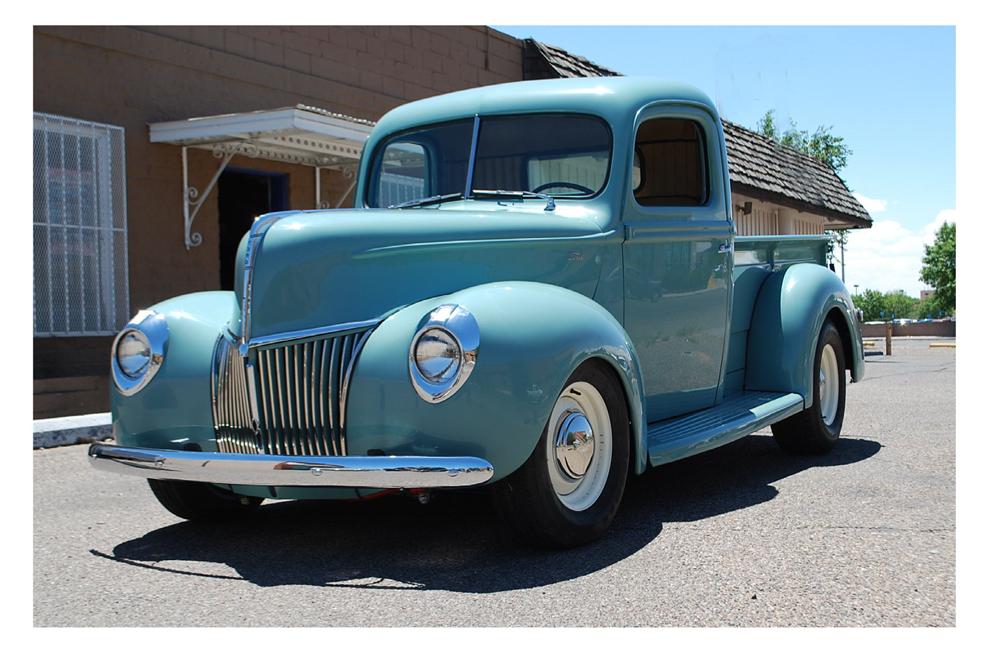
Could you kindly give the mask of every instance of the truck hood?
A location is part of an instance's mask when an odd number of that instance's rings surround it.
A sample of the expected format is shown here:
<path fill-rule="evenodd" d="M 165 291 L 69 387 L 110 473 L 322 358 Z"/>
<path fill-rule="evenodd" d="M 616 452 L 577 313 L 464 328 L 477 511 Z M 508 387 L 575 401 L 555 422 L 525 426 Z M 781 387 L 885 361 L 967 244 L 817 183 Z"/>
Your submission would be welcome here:
<path fill-rule="evenodd" d="M 554 211 L 544 212 L 544 203 L 532 201 L 509 203 L 465 201 L 418 209 L 348 209 L 289 213 L 270 225 L 254 258 L 249 333 L 254 338 L 377 318 L 401 306 L 478 284 L 506 280 L 538 281 L 562 286 L 592 297 L 599 281 L 603 252 L 609 244 L 620 243 L 619 232 L 610 228 L 610 212 L 600 204 L 560 202 Z M 242 286 L 246 236 L 238 251 L 236 267 L 237 299 L 243 304 Z M 241 332 L 241 323 L 232 323 L 232 332 Z"/>

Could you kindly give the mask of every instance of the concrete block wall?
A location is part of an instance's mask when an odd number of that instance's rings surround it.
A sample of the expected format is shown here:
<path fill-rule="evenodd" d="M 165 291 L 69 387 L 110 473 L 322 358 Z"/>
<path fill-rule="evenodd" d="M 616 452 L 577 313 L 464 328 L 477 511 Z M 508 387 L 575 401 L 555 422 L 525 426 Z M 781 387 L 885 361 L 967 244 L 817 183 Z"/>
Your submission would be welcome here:
<path fill-rule="evenodd" d="M 38 26 L 34 27 L 34 111 L 123 126 L 125 134 L 131 312 L 179 294 L 219 288 L 217 200 L 214 194 L 207 199 L 192 228 L 203 235 L 203 244 L 188 251 L 184 246 L 181 155 L 179 146 L 149 143 L 148 123 L 304 104 L 375 121 L 392 108 L 417 98 L 478 86 L 522 79 L 521 41 L 486 27 L 436 26 L 170 26 L 164 27 Z M 36 392 L 35 418 L 80 410 L 80 393 L 105 399 L 86 407 L 87 412 L 107 410 L 106 390 L 95 386 L 106 373 L 111 337 L 97 337 L 80 349 L 73 339 L 35 338 L 35 380 L 45 387 Z M 315 207 L 314 172 L 308 167 L 236 157 L 231 165 L 288 174 L 290 208 Z M 190 184 L 203 189 L 219 163 L 208 151 L 190 150 Z M 322 171 L 321 199 L 335 203 L 350 183 L 340 172 Z M 84 392 L 78 376 L 96 377 Z"/>

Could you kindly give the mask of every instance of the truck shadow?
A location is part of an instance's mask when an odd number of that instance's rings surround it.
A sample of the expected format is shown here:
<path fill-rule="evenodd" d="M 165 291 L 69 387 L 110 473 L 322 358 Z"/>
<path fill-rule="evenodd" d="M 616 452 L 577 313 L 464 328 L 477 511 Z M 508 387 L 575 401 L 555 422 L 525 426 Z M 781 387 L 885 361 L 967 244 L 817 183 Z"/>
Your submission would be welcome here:
<path fill-rule="evenodd" d="M 673 524 L 693 522 L 771 501 L 779 493 L 771 483 L 813 467 L 847 466 L 873 456 L 882 446 L 868 439 L 844 438 L 832 454 L 815 457 L 795 457 L 782 454 L 771 437 L 757 435 L 687 460 L 657 468 L 631 481 L 616 519 L 607 535 L 595 544 L 559 553 L 524 547 L 504 531 L 485 492 L 441 493 L 426 507 L 409 498 L 397 496 L 366 502 L 284 502 L 265 505 L 248 520 L 224 525 L 201 525 L 183 521 L 116 545 L 110 554 L 92 548 L 94 555 L 140 568 L 220 579 L 245 580 L 263 587 L 292 584 L 365 589 L 422 589 L 482 593 L 524 589 L 568 580 L 601 570 L 636 553 Z M 226 564 L 239 575 L 206 574 L 174 561 Z"/>

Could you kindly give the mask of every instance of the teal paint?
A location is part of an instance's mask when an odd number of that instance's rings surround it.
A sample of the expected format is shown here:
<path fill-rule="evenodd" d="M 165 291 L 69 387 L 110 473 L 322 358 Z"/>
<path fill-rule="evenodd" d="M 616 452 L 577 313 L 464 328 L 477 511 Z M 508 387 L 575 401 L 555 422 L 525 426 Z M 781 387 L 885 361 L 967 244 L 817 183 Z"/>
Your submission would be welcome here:
<path fill-rule="evenodd" d="M 835 275 L 824 267 L 827 237 L 738 238 L 735 255 L 719 254 L 719 245 L 733 240 L 726 160 L 717 113 L 708 98 L 691 88 L 648 79 L 615 78 L 528 82 L 470 90 L 404 105 L 386 115 L 373 131 L 362 159 L 356 209 L 289 213 L 268 228 L 255 263 L 251 335 L 256 337 L 388 316 L 372 333 L 356 364 L 347 405 L 347 444 L 351 456 L 377 451 L 393 454 L 481 456 L 493 463 L 498 481 L 522 464 L 538 440 L 557 395 L 574 368 L 589 358 L 600 358 L 616 370 L 628 398 L 637 473 L 647 467 L 648 423 L 702 408 L 701 420 L 722 415 L 749 390 L 802 395 L 804 407 L 812 403 L 809 375 L 819 328 L 832 309 L 841 312 L 850 330 L 854 380 L 863 375 L 863 355 L 849 294 Z M 385 137 L 414 126 L 480 115 L 535 112 L 586 112 L 604 117 L 615 135 L 609 181 L 603 192 L 587 200 L 558 199 L 555 211 L 544 211 L 544 201 L 458 201 L 420 209 L 390 210 L 362 208 L 372 150 Z M 245 238 L 237 254 L 236 292 L 192 293 L 153 306 L 166 315 L 170 336 L 166 361 L 149 385 L 131 398 L 111 390 L 115 433 L 123 445 L 171 448 L 197 442 L 204 450 L 216 450 L 211 411 L 211 356 L 220 333 L 239 333 Z M 687 115 L 702 124 L 709 154 L 710 200 L 701 208 L 639 208 L 631 194 L 632 147 L 638 122 L 657 112 Z M 437 305 L 458 302 L 474 314 L 482 331 L 479 360 L 467 383 L 451 398 L 433 406 L 418 398 L 407 375 L 407 355 L 418 321 Z M 750 420 L 724 420 L 697 441 L 696 452 L 720 444 L 737 433 L 798 409 L 798 403 L 786 399 Z M 273 490 L 277 497 L 344 497 L 343 489 Z M 272 495 L 270 490 L 250 487 L 243 494 Z"/>
<path fill-rule="evenodd" d="M 652 465 L 656 466 L 693 456 L 732 442 L 802 410 L 804 401 L 800 395 L 793 393 L 784 394 L 776 393 L 747 392 L 741 393 L 710 409 L 683 417 L 654 424 L 649 427 L 649 457 Z"/>
<path fill-rule="evenodd" d="M 636 446 L 644 445 L 642 373 L 631 342 L 616 318 L 588 298 L 558 286 L 524 282 L 505 282 L 483 285 L 423 301 L 395 313 L 372 333 L 358 361 L 347 407 L 347 441 L 350 455 L 366 455 L 372 449 L 390 454 L 437 455 L 467 455 L 487 458 L 495 468 L 494 481 L 512 472 L 526 460 L 541 435 L 556 397 L 575 368 L 589 358 L 601 358 L 617 371 L 629 401 Z M 421 318 L 437 306 L 451 303 L 460 304 L 474 314 L 482 333 L 476 367 L 465 385 L 453 396 L 439 404 L 430 404 L 418 398 L 411 385 L 406 362 L 410 344 Z M 640 449 L 636 456 L 638 472 L 644 467 L 645 455 Z"/>
<path fill-rule="evenodd" d="M 705 142 L 708 201 L 702 206 L 643 206 L 636 202 L 630 183 L 623 194 L 624 225 L 627 233 L 624 247 L 625 325 L 645 366 L 647 412 L 650 422 L 712 406 L 716 401 L 727 345 L 727 327 L 732 288 L 732 253 L 719 251 L 733 240 L 734 227 L 729 215 L 729 179 L 724 170 L 724 148 L 717 113 L 699 104 L 674 103 L 646 105 L 636 116 L 629 137 L 634 137 L 642 123 L 661 117 L 682 118 L 696 123 Z"/>
<path fill-rule="evenodd" d="M 746 370 L 746 388 L 750 390 L 797 393 L 803 396 L 805 409 L 812 405 L 812 374 L 815 351 L 821 327 L 832 311 L 837 310 L 843 315 L 850 331 L 849 341 L 844 341 L 844 347 L 853 351 L 852 380 L 859 381 L 863 378 L 864 362 L 860 333 L 849 293 L 837 275 L 821 265 L 804 263 L 787 266 L 772 273 L 764 283 L 757 298 L 748 341 L 748 354 Z"/>
<path fill-rule="evenodd" d="M 111 382 L 111 409 L 114 434 L 121 445 L 181 449 L 188 443 L 197 443 L 205 450 L 216 451 L 212 413 L 210 377 L 213 351 L 217 339 L 237 314 L 238 306 L 231 291 L 190 293 L 153 305 L 151 309 L 166 316 L 169 333 L 168 347 L 162 366 L 147 386 L 132 397 L 122 396 Z"/>

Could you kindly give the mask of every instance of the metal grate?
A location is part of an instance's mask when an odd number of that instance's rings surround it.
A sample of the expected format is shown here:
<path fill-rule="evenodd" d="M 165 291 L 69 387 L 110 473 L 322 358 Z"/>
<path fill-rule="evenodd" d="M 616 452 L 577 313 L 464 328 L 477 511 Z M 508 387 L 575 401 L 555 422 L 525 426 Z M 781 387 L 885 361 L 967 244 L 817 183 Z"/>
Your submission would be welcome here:
<path fill-rule="evenodd" d="M 344 416 L 348 387 L 355 360 L 371 329 L 254 351 L 249 359 L 241 356 L 235 343 L 222 336 L 217 346 L 213 376 L 213 415 L 219 452 L 289 455 L 346 455 L 345 426 Z M 252 397 L 256 397 L 258 429 L 254 429 Z"/>
<path fill-rule="evenodd" d="M 405 202 L 423 197 L 425 193 L 425 179 L 418 177 L 414 177 L 390 173 L 384 173 L 380 176 L 379 185 L 379 206 L 384 207 Z"/>
<path fill-rule="evenodd" d="M 127 322 L 129 315 L 124 133 L 124 128 L 35 112 L 33 130 L 34 142 L 33 220 L 34 236 L 34 289 L 33 330 L 35 336 L 112 335 Z"/>

